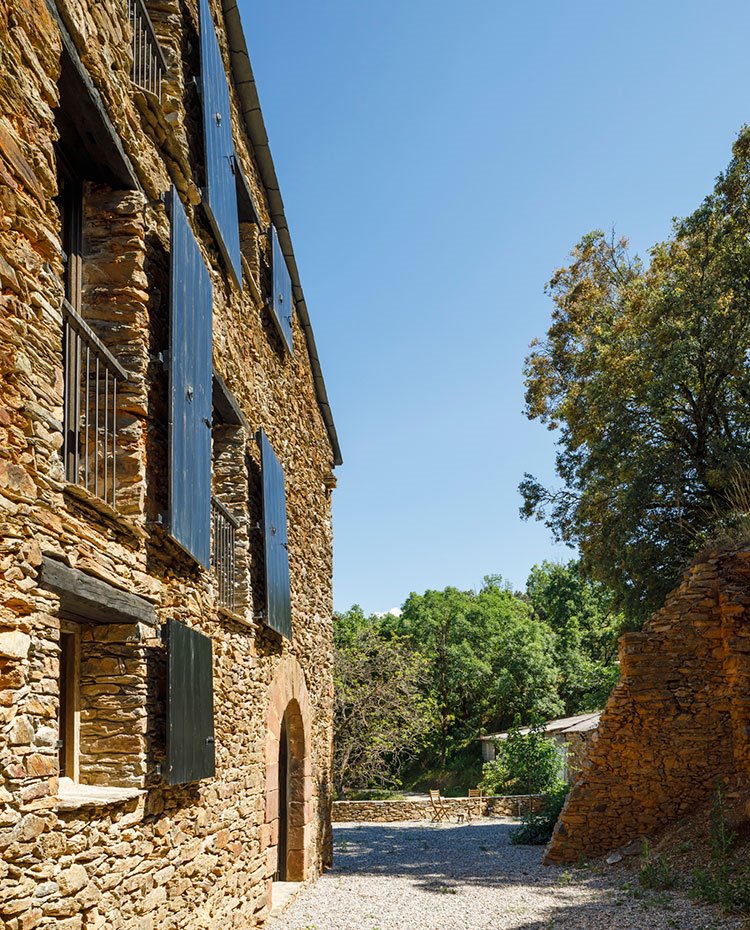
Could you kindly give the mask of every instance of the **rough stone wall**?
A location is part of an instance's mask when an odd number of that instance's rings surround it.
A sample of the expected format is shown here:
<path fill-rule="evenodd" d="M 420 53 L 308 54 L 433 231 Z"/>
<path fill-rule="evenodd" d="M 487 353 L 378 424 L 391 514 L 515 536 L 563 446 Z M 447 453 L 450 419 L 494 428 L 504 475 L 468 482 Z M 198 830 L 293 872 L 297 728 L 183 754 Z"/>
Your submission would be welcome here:
<path fill-rule="evenodd" d="M 307 781 L 304 791 L 306 879 L 318 874 L 330 856 L 329 821 L 332 689 L 331 518 L 332 454 L 319 410 L 304 338 L 295 318 L 293 359 L 283 354 L 264 303 L 256 231 L 248 264 L 260 270 L 241 293 L 229 282 L 200 203 L 202 167 L 197 90 L 197 1 L 161 0 L 148 4 L 170 68 L 161 105 L 130 85 L 130 37 L 125 0 L 60 0 L 59 10 L 143 189 L 115 191 L 97 179 L 85 188 L 83 314 L 130 375 L 117 409 L 122 431 L 116 510 L 65 481 L 62 460 L 62 263 L 55 148 L 61 47 L 59 30 L 44 0 L 0 4 L 0 853 L 0 924 L 8 930 L 190 930 L 256 926 L 267 913 L 269 870 L 274 861 L 273 837 L 267 826 L 268 709 L 273 684 L 293 660 L 304 680 L 309 703 Z M 236 617 L 217 609 L 214 578 L 184 555 L 156 521 L 166 506 L 166 377 L 157 355 L 167 347 L 169 220 L 159 196 L 175 183 L 205 254 L 214 286 L 214 361 L 242 408 L 250 429 L 236 432 L 220 451 L 218 495 L 230 508 L 242 502 L 243 598 Z M 141 791 L 137 796 L 110 803 L 63 804 L 59 797 L 57 738 L 61 600 L 38 584 L 43 553 L 153 602 L 160 623 L 174 617 L 213 638 L 217 775 L 195 784 L 169 787 L 158 773 L 164 758 L 164 648 L 153 628 L 85 626 L 82 635 L 81 780 Z M 257 616 L 263 601 L 258 456 L 253 434 L 263 427 L 286 471 L 294 639 L 290 643 L 267 631 Z M 234 143 L 266 225 L 269 209 L 233 94 Z M 220 4 L 211 2 L 226 57 Z M 241 492 L 230 485 L 231 474 L 246 482 Z"/>
<path fill-rule="evenodd" d="M 642 632 L 625 634 L 620 643 L 621 675 L 602 716 L 595 741 L 563 811 L 547 851 L 548 861 L 567 861 L 607 852 L 641 835 L 648 835 L 709 797 L 719 776 L 730 786 L 747 788 L 750 760 L 748 742 L 750 667 L 750 551 L 708 556 L 688 570 L 678 588 L 667 599 L 664 607 L 648 621 Z"/>
<path fill-rule="evenodd" d="M 333 801 L 332 821 L 337 822 L 356 822 L 379 823 L 431 820 L 433 815 L 433 806 L 429 800 L 415 799 L 372 801 Z M 522 796 L 492 796 L 480 798 L 444 798 L 443 803 L 447 807 L 449 819 L 464 815 L 470 810 L 472 816 L 498 816 L 515 817 L 540 808 L 542 797 L 538 795 L 524 795 Z"/>
<path fill-rule="evenodd" d="M 597 729 L 566 734 L 566 759 L 567 781 L 572 784 L 578 776 L 586 761 L 597 738 Z"/>

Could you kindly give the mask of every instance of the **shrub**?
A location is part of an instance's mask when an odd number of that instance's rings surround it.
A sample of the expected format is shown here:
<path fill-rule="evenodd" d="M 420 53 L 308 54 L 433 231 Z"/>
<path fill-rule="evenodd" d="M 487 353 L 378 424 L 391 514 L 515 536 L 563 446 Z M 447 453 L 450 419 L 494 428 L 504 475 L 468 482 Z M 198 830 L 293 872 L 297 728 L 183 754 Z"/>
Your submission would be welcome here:
<path fill-rule="evenodd" d="M 708 868 L 694 870 L 693 874 L 692 891 L 695 896 L 726 909 L 746 913 L 750 912 L 750 875 L 747 871 L 737 874 L 732 871 L 732 852 L 737 836 L 730 828 L 726 808 L 723 782 L 717 778 L 711 813 L 710 843 L 711 849 L 711 861 Z"/>
<path fill-rule="evenodd" d="M 650 890 L 663 891 L 670 889 L 676 884 L 676 877 L 673 873 L 666 859 L 660 856 L 654 856 L 650 847 L 646 842 L 642 855 L 639 874 L 639 880 L 642 887 Z"/>
<path fill-rule="evenodd" d="M 559 783 L 545 794 L 541 811 L 537 813 L 531 812 L 523 817 L 522 824 L 511 832 L 510 841 L 516 845 L 544 845 L 549 841 L 567 796 L 569 786 Z"/>
<path fill-rule="evenodd" d="M 511 728 L 505 740 L 496 742 L 496 759 L 483 765 L 483 775 L 480 786 L 486 794 L 542 794 L 555 790 L 561 781 L 562 757 L 553 740 L 547 737 L 542 724 L 535 724 L 524 734 L 516 724 Z"/>

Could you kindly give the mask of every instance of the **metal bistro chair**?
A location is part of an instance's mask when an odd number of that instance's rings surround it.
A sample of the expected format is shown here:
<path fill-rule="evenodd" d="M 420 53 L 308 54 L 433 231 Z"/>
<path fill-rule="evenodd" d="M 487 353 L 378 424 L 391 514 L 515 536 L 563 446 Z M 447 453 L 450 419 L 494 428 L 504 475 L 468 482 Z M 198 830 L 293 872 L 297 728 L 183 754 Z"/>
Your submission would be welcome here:
<path fill-rule="evenodd" d="M 430 789 L 429 794 L 432 810 L 431 822 L 438 823 L 447 820 L 449 809 L 447 805 L 442 797 L 439 789 Z"/>

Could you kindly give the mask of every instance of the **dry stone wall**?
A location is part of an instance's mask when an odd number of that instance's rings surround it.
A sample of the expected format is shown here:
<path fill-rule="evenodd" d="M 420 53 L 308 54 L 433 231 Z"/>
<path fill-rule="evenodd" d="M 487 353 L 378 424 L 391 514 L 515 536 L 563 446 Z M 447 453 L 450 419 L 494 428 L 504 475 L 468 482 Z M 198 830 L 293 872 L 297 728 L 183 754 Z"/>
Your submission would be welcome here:
<path fill-rule="evenodd" d="M 268 716 L 272 690 L 289 669 L 298 670 L 290 694 L 304 690 L 307 703 L 302 793 L 304 850 L 296 850 L 309 880 L 330 860 L 330 778 L 332 687 L 331 515 L 332 453 L 318 404 L 304 334 L 295 318 L 293 358 L 283 353 L 272 331 L 260 274 L 240 291 L 229 282 L 200 202 L 202 155 L 197 89 L 197 0 L 159 0 L 148 5 L 169 66 L 161 105 L 129 82 L 132 47 L 126 0 L 60 0 L 56 7 L 136 174 L 140 189 L 121 190 L 97 177 L 84 188 L 83 315 L 129 374 L 118 403 L 121 438 L 116 509 L 65 480 L 63 465 L 62 255 L 56 150 L 62 39 L 53 11 L 44 0 L 0 4 L 0 925 L 9 930 L 188 930 L 255 927 L 266 918 L 277 837 L 267 820 Z M 241 596 L 234 616 L 218 608 L 213 574 L 198 567 L 172 542 L 159 521 L 166 508 L 167 379 L 159 354 L 167 347 L 169 222 L 161 196 L 173 182 L 186 206 L 212 277 L 214 296 L 214 364 L 235 396 L 249 426 L 223 436 L 215 491 L 229 508 L 241 507 Z M 157 627 L 171 617 L 212 637 L 217 777 L 170 788 L 161 775 L 165 752 L 165 652 Z M 256 432 L 266 431 L 286 472 L 294 639 L 289 642 L 266 630 L 259 615 L 264 598 Z M 68 619 L 81 621 L 81 779 L 100 787 L 121 789 L 118 796 L 64 799 L 59 783 L 60 627 Z M 157 623 L 101 625 L 67 615 L 60 597 L 40 584 L 42 558 L 51 558 L 152 604 Z M 234 143 L 265 225 L 269 223 L 268 204 L 232 86 Z M 228 67 L 221 3 L 210 3 Z M 263 265 L 256 253 L 247 263 Z"/>
<path fill-rule="evenodd" d="M 547 851 L 547 861 L 560 862 L 605 853 L 643 835 L 649 835 L 709 797 L 719 776 L 728 786 L 746 791 L 749 776 L 750 690 L 750 551 L 708 555 L 688 570 L 682 582 L 640 632 L 625 634 L 620 643 L 621 676 L 602 715 L 595 742 L 564 808 Z"/>
<path fill-rule="evenodd" d="M 354 822 L 377 823 L 432 820 L 434 809 L 429 800 L 419 799 L 393 799 L 394 800 L 358 801 L 334 801 L 332 816 L 333 822 Z M 517 817 L 540 808 L 542 798 L 538 795 L 525 795 L 521 796 L 492 796 L 481 798 L 444 798 L 443 803 L 448 812 L 449 821 L 459 817 L 465 817 L 469 812 L 472 817 L 485 816 L 494 816 Z"/>

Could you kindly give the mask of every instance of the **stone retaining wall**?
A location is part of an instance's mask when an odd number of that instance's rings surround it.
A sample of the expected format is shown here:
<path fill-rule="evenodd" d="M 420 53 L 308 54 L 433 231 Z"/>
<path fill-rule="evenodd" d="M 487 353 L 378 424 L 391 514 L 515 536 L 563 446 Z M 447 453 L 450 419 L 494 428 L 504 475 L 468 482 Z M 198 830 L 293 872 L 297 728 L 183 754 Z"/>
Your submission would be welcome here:
<path fill-rule="evenodd" d="M 711 797 L 718 776 L 730 787 L 747 790 L 750 731 L 750 551 L 741 551 L 707 557 L 687 571 L 679 587 L 668 596 L 664 607 L 647 622 L 642 632 L 625 634 L 620 643 L 621 676 L 602 715 L 597 738 L 562 813 L 547 851 L 547 861 L 560 862 L 606 853 L 641 835 L 647 836 Z"/>
<path fill-rule="evenodd" d="M 356 822 L 379 823 L 428 820 L 432 819 L 433 809 L 430 800 L 418 799 L 355 801 L 334 801 L 332 817 L 334 822 Z M 445 798 L 444 802 L 449 810 L 449 817 L 453 818 L 470 810 L 473 816 L 518 816 L 528 812 L 530 808 L 538 810 L 542 799 L 538 794 L 527 796 L 495 796 L 483 798 Z"/>

